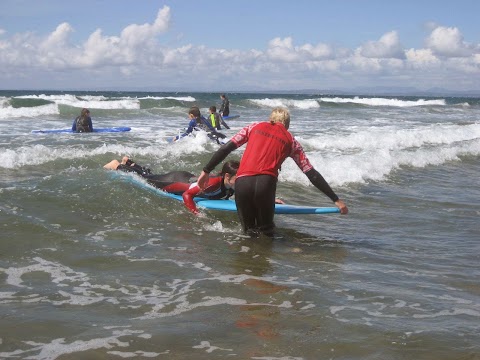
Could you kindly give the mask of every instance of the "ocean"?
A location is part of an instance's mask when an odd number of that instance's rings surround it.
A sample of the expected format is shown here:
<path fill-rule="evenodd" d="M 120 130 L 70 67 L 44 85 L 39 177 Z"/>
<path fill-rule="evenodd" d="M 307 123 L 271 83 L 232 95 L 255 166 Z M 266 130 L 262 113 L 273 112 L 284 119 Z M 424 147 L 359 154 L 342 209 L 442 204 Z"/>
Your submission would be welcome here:
<path fill-rule="evenodd" d="M 192 215 L 181 203 L 134 184 L 129 175 L 103 169 L 103 164 L 126 155 L 157 173 L 183 169 L 198 174 L 218 146 L 201 133 L 174 143 L 169 140 L 187 127 L 189 106 L 198 105 L 205 116 L 209 106 L 222 103 L 217 93 L 173 93 L 41 91 L 0 91 L 0 359 L 282 359 L 480 360 L 480 98 L 309 94 L 229 93 L 231 115 L 240 115 L 224 133 L 229 137 L 251 122 L 266 120 L 273 106 L 286 106 L 291 111 L 291 131 L 301 143 L 312 163 L 349 207 L 349 215 L 277 215 L 275 238 L 251 238 L 242 234 L 236 213 L 203 210 L 199 216 Z M 291 204 L 332 206 L 332 202 L 312 185 L 291 159 L 285 160 L 279 178 L 277 196 Z M 130 133 L 40 134 L 31 130 L 69 128 L 83 106 L 90 109 L 94 127 L 131 126 Z M 234 151 L 229 158 L 240 159 L 244 148 Z"/>

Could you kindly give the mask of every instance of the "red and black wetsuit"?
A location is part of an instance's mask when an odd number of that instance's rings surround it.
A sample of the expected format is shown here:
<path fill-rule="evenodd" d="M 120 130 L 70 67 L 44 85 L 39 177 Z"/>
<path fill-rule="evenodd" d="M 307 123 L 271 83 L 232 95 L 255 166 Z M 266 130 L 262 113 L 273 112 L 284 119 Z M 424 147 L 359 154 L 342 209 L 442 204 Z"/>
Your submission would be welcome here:
<path fill-rule="evenodd" d="M 226 199 L 230 198 L 234 192 L 232 188 L 227 189 L 224 184 L 224 176 L 217 176 L 209 179 L 209 181 L 206 187 L 203 191 L 201 190 L 196 182 L 190 185 L 188 189 L 182 193 L 182 196 L 185 204 L 188 209 L 195 213 L 199 213 L 195 203 L 193 199 L 195 197 L 199 197 L 211 199 L 213 200 Z M 163 189 L 168 192 L 172 192 L 170 186 Z"/>
<path fill-rule="evenodd" d="M 137 164 L 133 164 L 133 166 L 129 166 L 121 164 L 116 169 L 126 172 L 134 172 L 146 179 L 149 184 L 164 191 L 175 194 L 182 195 L 186 207 L 194 213 L 199 213 L 193 198 L 200 197 L 214 200 L 219 199 L 228 199 L 234 194 L 234 189 L 227 189 L 224 184 L 224 176 L 218 176 L 210 178 L 207 187 L 202 191 L 198 186 L 196 182 L 196 176 L 190 172 L 184 171 L 174 171 L 164 174 L 151 174 L 150 169 L 141 166 Z"/>
<path fill-rule="evenodd" d="M 209 163 L 205 166 L 204 171 L 209 172 L 224 159 L 230 152 L 246 143 L 246 149 L 242 157 L 238 171 L 235 186 L 235 199 L 240 220 L 246 233 L 250 230 L 257 231 L 271 235 L 274 227 L 275 196 L 278 173 L 282 164 L 287 157 L 291 157 L 313 184 L 335 202 L 338 198 L 323 177 L 312 166 L 301 145 L 288 131 L 281 123 L 260 122 L 249 125 L 235 135 L 213 155 Z"/>

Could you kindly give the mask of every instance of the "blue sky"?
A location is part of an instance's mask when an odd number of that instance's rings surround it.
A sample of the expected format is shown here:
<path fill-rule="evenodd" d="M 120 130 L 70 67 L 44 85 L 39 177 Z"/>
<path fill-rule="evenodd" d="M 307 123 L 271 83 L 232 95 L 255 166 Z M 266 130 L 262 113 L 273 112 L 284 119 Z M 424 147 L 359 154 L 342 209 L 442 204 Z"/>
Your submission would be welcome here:
<path fill-rule="evenodd" d="M 412 87 L 422 90 L 438 87 L 454 90 L 480 90 L 480 0 L 445 1 L 407 0 L 394 2 L 371 0 L 328 1 L 318 0 L 249 0 L 235 1 L 191 0 L 161 1 L 139 0 L 84 0 L 80 2 L 52 0 L 1 0 L 0 8 L 0 88 L 5 89 L 120 89 L 229 91 L 244 90 L 347 89 L 362 87 Z"/>

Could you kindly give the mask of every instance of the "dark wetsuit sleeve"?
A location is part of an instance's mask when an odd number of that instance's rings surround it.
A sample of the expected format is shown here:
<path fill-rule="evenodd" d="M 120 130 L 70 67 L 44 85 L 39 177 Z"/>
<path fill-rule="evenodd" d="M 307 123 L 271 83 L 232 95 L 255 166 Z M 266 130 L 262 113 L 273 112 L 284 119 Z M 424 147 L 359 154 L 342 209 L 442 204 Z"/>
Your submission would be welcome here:
<path fill-rule="evenodd" d="M 340 199 L 339 198 L 331 188 L 327 182 L 319 172 L 313 168 L 312 169 L 308 171 L 305 173 L 308 178 L 312 184 L 326 195 L 334 202 L 335 202 Z"/>
<path fill-rule="evenodd" d="M 72 126 L 72 131 L 75 132 L 76 132 L 76 122 L 77 118 L 76 117 L 73 121 Z"/>
<path fill-rule="evenodd" d="M 204 172 L 209 173 L 219 164 L 233 151 L 237 148 L 237 145 L 231 141 L 228 141 L 228 142 L 220 147 L 214 154 L 210 160 L 207 164 L 203 169 Z"/>
<path fill-rule="evenodd" d="M 182 134 L 175 137 L 175 140 L 179 140 L 178 139 L 186 136 L 191 133 L 192 133 L 195 128 L 196 124 L 196 120 L 194 119 L 193 119 L 189 122 L 187 130 Z"/>
<path fill-rule="evenodd" d="M 230 128 L 223 119 L 221 116 L 220 119 L 221 123 L 226 129 L 230 129 Z"/>
<path fill-rule="evenodd" d="M 93 124 L 90 116 L 89 118 L 88 116 L 87 121 L 90 128 L 91 132 L 93 132 Z"/>

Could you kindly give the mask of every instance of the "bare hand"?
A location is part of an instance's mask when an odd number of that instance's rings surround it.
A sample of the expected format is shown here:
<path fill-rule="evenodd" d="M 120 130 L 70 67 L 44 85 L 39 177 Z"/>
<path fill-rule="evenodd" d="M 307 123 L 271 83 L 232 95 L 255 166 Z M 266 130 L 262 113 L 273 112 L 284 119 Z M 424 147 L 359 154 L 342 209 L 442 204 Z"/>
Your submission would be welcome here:
<path fill-rule="evenodd" d="M 205 173 L 203 170 L 202 172 L 198 178 L 197 183 L 198 187 L 203 190 L 205 189 L 208 183 L 209 179 L 209 173 Z"/>
<path fill-rule="evenodd" d="M 344 215 L 348 213 L 348 209 L 345 203 L 341 200 L 337 200 L 335 203 L 336 206 L 340 209 L 340 213 Z"/>

